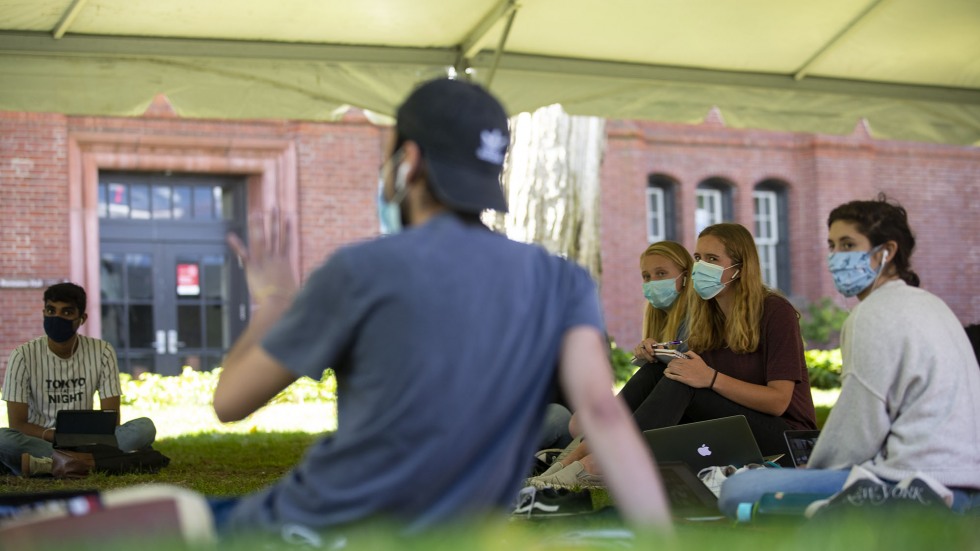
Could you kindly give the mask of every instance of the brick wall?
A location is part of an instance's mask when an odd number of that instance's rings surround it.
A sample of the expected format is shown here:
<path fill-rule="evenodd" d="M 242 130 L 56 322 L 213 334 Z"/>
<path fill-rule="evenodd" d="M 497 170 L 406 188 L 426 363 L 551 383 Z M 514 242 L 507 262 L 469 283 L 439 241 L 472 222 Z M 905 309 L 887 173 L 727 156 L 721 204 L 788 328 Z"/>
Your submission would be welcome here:
<path fill-rule="evenodd" d="M 650 173 L 667 174 L 679 184 L 676 190 L 678 240 L 692 250 L 696 240 L 694 233 L 695 190 L 698 183 L 710 177 L 721 177 L 733 184 L 733 220 L 753 229 L 752 189 L 762 180 L 775 179 L 787 184 L 792 297 L 798 305 L 827 295 L 843 306 L 854 306 L 856 299 L 845 300 L 837 294 L 826 268 L 826 217 L 835 206 L 854 199 L 870 199 L 880 190 L 902 203 L 909 211 L 910 223 L 918 239 L 912 265 L 922 279 L 922 286 L 945 299 L 964 325 L 980 321 L 980 296 L 972 290 L 980 281 L 980 251 L 975 240 L 980 231 L 980 200 L 976 195 L 980 166 L 980 148 L 872 140 L 859 126 L 852 136 L 840 137 L 727 129 L 717 123 L 682 125 L 629 121 L 611 121 L 607 126 L 608 144 L 602 175 L 602 241 L 603 261 L 602 298 L 611 335 L 623 346 L 632 347 L 639 339 L 644 303 L 637 259 L 646 246 L 645 191 Z"/>
<path fill-rule="evenodd" d="M 771 178 L 787 184 L 792 290 L 795 298 L 806 301 L 829 295 L 842 304 L 826 271 L 825 220 L 832 207 L 854 198 L 870 198 L 881 189 L 907 205 L 919 241 L 913 264 L 927 288 L 945 299 L 964 324 L 980 321 L 980 297 L 975 293 L 980 265 L 977 178 L 980 173 L 980 148 L 875 141 L 859 130 L 847 138 L 776 132 L 731 130 L 716 121 L 694 126 L 631 121 L 610 121 L 601 183 L 602 298 L 611 335 L 623 346 L 632 347 L 639 337 L 643 305 L 637 258 L 646 246 L 645 189 L 650 173 L 665 174 L 678 183 L 675 196 L 678 240 L 691 249 L 694 245 L 695 188 L 704 178 L 721 177 L 733 184 L 733 220 L 752 227 L 752 187 Z M 170 137 L 175 140 L 209 138 L 244 138 L 285 140 L 295 145 L 301 271 L 308 274 L 338 247 L 376 234 L 375 196 L 378 166 L 382 160 L 385 132 L 355 114 L 338 123 L 184 120 L 168 114 L 137 118 L 77 117 L 62 115 L 0 112 L 0 271 L 0 278 L 66 279 L 69 275 L 68 143 L 72 133 Z M 40 333 L 41 289 L 0 289 L 0 374 L 13 347 Z"/>
<path fill-rule="evenodd" d="M 75 117 L 61 115 L 0 112 L 0 215 L 5 222 L 0 226 L 0 278 L 69 279 L 69 245 L 68 160 L 69 135 L 76 133 L 118 136 L 164 136 L 178 142 L 211 139 L 241 140 L 245 139 L 284 140 L 294 144 L 296 151 L 296 171 L 299 184 L 298 221 L 301 272 L 306 275 L 339 246 L 375 235 L 377 226 L 375 201 L 378 167 L 381 162 L 385 131 L 356 114 L 334 124 L 285 121 L 223 121 L 178 119 L 164 109 L 163 115 L 137 118 Z M 5 369 L 7 359 L 12 348 L 41 333 L 41 289 L 0 289 L 0 376 Z M 194 169 L 209 173 L 210 167 L 203 163 Z"/>
<path fill-rule="evenodd" d="M 69 212 L 67 197 L 67 119 L 63 115 L 0 112 L 0 235 L 0 277 L 11 279 L 65 279 L 68 272 L 68 242 L 67 223 Z M 40 289 L 0 289 L 0 366 L 4 366 L 13 347 L 41 333 L 42 302 Z"/>

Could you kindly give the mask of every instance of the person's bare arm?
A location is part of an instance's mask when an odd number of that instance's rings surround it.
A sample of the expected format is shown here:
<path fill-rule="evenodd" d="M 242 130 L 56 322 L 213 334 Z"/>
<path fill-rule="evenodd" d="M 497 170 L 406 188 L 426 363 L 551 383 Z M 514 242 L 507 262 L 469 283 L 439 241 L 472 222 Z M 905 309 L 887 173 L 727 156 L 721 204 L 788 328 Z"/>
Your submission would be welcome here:
<path fill-rule="evenodd" d="M 105 410 L 117 411 L 117 426 L 121 421 L 121 414 L 120 410 L 121 400 L 121 396 L 107 397 L 104 398 L 100 396 L 100 409 Z"/>
<path fill-rule="evenodd" d="M 559 372 L 563 388 L 570 400 L 593 454 L 598 461 L 608 486 L 624 517 L 633 524 L 669 529 L 671 525 L 668 504 L 663 486 L 648 448 L 644 443 L 625 403 L 613 394 L 612 370 L 608 358 L 606 341 L 598 330 L 590 326 L 581 326 L 570 329 L 563 339 Z"/>
<path fill-rule="evenodd" d="M 249 226 L 250 246 L 246 247 L 237 235 L 229 235 L 229 244 L 244 266 L 251 295 L 257 307 L 249 324 L 225 357 L 214 397 L 213 406 L 219 420 L 226 422 L 240 420 L 264 405 L 270 399 L 298 378 L 261 347 L 261 341 L 288 309 L 297 290 L 296 280 L 289 256 L 289 224 L 280 220 L 276 210 L 267 217 L 251 217 Z"/>
<path fill-rule="evenodd" d="M 244 344 L 233 360 L 231 352 L 226 358 L 214 395 L 213 406 L 218 419 L 223 422 L 228 422 L 240 420 L 262 407 L 272 398 L 298 378 L 264 350 L 258 343 Z"/>
<path fill-rule="evenodd" d="M 43 426 L 28 422 L 28 417 L 29 407 L 27 403 L 7 401 L 7 415 L 9 428 L 16 430 L 25 435 L 43 439 L 49 441 L 53 441 L 54 435 L 54 430 Z"/>
<path fill-rule="evenodd" d="M 687 351 L 688 360 L 679 358 L 671 360 L 664 372 L 665 377 L 695 388 L 709 388 L 733 402 L 760 412 L 775 416 L 781 416 L 789 406 L 796 383 L 790 380 L 774 380 L 765 385 L 754 384 L 720 373 L 715 374 L 715 370 L 706 364 L 700 356 L 692 351 Z"/>

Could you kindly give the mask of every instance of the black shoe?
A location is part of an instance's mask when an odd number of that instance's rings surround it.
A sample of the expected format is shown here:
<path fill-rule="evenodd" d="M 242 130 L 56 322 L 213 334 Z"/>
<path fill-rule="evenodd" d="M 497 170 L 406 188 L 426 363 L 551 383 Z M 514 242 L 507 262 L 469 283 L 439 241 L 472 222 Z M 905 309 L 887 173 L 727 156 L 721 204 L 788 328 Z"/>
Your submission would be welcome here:
<path fill-rule="evenodd" d="M 559 517 L 585 514 L 593 512 L 593 508 L 591 494 L 586 490 L 574 492 L 567 490 L 558 490 L 549 488 L 539 489 L 530 486 L 522 489 L 519 493 L 517 504 L 511 515 L 518 517 L 536 518 L 547 517 Z"/>

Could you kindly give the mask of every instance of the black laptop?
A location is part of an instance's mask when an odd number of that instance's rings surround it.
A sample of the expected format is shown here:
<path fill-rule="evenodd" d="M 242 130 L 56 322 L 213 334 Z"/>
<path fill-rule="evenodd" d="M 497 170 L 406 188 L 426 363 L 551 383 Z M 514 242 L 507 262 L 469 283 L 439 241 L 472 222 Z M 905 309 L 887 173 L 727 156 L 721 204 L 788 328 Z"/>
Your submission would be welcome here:
<path fill-rule="evenodd" d="M 798 468 L 802 468 L 806 466 L 820 433 L 818 430 L 789 430 L 784 432 L 785 441 L 794 466 Z"/>
<path fill-rule="evenodd" d="M 687 464 L 682 462 L 659 462 L 658 466 L 660 475 L 663 482 L 672 513 L 675 518 L 681 518 L 689 520 L 710 520 L 724 518 L 717 507 L 717 499 L 708 487 L 698 478 Z"/>
<path fill-rule="evenodd" d="M 762 464 L 764 460 L 745 416 L 739 415 L 729 417 L 690 423 L 669 427 L 644 431 L 643 435 L 654 456 L 658 463 L 679 461 L 687 464 L 696 473 L 705 467 L 731 465 L 741 466 L 750 463 Z"/>
<path fill-rule="evenodd" d="M 108 445 L 119 448 L 115 435 L 115 429 L 117 425 L 118 412 L 114 410 L 60 410 L 57 414 L 56 421 L 54 446 L 58 448 L 70 448 L 95 444 Z"/>

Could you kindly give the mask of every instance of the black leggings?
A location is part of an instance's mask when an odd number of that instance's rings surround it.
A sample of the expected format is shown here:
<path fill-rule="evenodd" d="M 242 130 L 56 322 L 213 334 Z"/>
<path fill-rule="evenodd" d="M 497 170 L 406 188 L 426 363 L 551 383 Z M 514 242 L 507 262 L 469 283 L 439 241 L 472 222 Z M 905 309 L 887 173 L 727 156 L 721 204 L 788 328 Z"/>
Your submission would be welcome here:
<path fill-rule="evenodd" d="M 738 415 L 744 415 L 764 456 L 787 454 L 778 462 L 784 466 L 792 467 L 783 434 L 789 427 L 781 417 L 769 415 L 738 404 L 709 389 L 696 389 L 663 376 L 666 364 L 657 362 L 646 364 L 638 370 L 622 389 L 620 395 L 628 404 L 641 431 L 672 426 L 687 423 Z"/>

